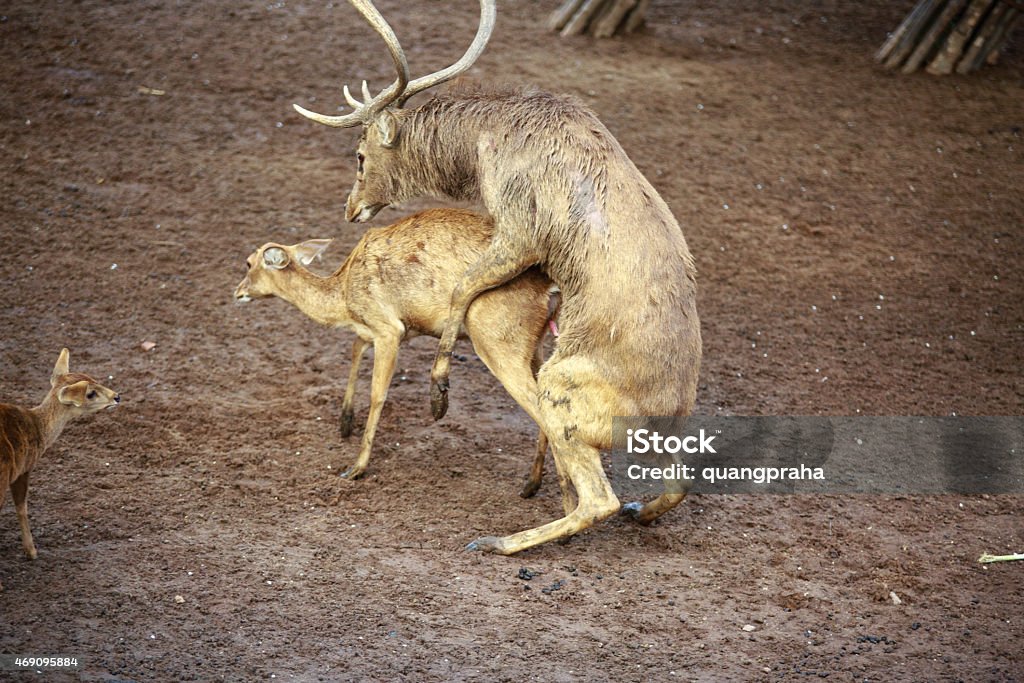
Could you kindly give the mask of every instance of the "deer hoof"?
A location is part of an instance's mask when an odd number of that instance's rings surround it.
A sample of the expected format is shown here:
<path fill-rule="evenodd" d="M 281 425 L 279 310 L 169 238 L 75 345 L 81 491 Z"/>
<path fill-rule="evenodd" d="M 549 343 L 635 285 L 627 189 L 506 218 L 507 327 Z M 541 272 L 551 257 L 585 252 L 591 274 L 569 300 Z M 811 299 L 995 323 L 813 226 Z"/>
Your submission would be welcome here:
<path fill-rule="evenodd" d="M 354 414 L 352 413 L 343 413 L 340 422 L 340 433 L 343 438 L 347 438 L 351 435 L 353 430 Z"/>
<path fill-rule="evenodd" d="M 636 501 L 622 505 L 620 512 L 622 515 L 634 517 L 639 513 L 643 506 L 641 502 Z"/>
<path fill-rule="evenodd" d="M 647 526 L 652 522 L 643 520 L 640 515 L 644 507 L 643 503 L 637 501 L 625 504 L 621 507 L 620 514 L 627 516 L 642 525 Z"/>
<path fill-rule="evenodd" d="M 431 385 L 431 409 L 434 420 L 439 420 L 445 416 L 448 408 L 448 383 L 446 380 L 441 382 L 433 382 Z"/>
<path fill-rule="evenodd" d="M 491 536 L 478 539 L 468 544 L 465 548 L 466 551 L 489 553 L 497 552 L 500 551 L 500 538 Z"/>
<path fill-rule="evenodd" d="M 350 467 L 350 468 L 346 470 L 339 474 L 340 477 L 346 479 L 350 480 L 354 480 L 361 477 L 364 471 L 363 469 L 358 469 L 354 467 Z"/>
<path fill-rule="evenodd" d="M 527 479 L 519 495 L 523 498 L 529 498 L 534 496 L 540 488 L 541 482 L 531 479 Z"/>

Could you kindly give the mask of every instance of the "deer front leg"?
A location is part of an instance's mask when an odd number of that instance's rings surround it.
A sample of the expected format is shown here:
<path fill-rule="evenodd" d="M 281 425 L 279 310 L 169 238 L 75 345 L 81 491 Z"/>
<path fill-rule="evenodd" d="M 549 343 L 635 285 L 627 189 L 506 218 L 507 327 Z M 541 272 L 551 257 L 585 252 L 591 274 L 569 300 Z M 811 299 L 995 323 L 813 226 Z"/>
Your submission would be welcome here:
<path fill-rule="evenodd" d="M 27 496 L 29 475 L 27 471 L 10 484 L 12 496 L 20 526 L 23 545 L 24 550 L 29 559 L 36 560 L 37 554 L 30 529 L 27 510 Z"/>
<path fill-rule="evenodd" d="M 350 436 L 353 428 L 354 414 L 353 404 L 360 364 L 369 342 L 357 337 L 353 343 L 350 368 L 347 387 L 344 395 L 340 425 L 341 437 L 346 438 Z"/>
<path fill-rule="evenodd" d="M 370 407 L 359 454 L 354 464 L 340 476 L 350 479 L 358 478 L 365 470 L 369 461 L 375 433 L 388 392 L 395 368 L 400 339 L 400 334 L 382 334 L 373 341 L 374 355 L 370 400 Z"/>
<path fill-rule="evenodd" d="M 449 314 L 431 373 L 431 410 L 435 420 L 441 419 L 447 411 L 450 367 L 454 346 L 465 319 L 466 313 L 475 298 L 483 292 L 504 284 L 538 261 L 535 256 L 520 253 L 508 242 L 501 240 L 497 234 L 493 242 L 476 263 L 467 270 L 453 292 Z"/>

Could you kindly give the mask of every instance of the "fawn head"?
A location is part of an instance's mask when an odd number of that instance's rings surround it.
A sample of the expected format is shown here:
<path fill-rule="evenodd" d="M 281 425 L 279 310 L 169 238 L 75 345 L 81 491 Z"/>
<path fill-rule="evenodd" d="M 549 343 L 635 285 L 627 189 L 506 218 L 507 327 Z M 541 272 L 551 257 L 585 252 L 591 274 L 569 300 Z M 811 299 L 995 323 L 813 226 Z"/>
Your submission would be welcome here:
<path fill-rule="evenodd" d="M 61 352 L 51 376 L 51 392 L 54 392 L 59 403 L 76 416 L 97 412 L 105 408 L 112 408 L 120 404 L 120 397 L 118 393 L 101 384 L 89 375 L 69 372 L 69 351 L 65 347 Z"/>

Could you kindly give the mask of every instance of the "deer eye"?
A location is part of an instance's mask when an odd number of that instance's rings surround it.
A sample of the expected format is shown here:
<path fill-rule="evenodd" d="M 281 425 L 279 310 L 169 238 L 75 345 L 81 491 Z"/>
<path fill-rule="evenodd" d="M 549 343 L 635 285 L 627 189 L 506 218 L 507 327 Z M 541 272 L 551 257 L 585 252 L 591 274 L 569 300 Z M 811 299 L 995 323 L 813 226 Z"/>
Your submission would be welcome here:
<path fill-rule="evenodd" d="M 365 158 L 362 153 L 357 153 L 357 172 L 361 174 L 363 171 Z"/>
<path fill-rule="evenodd" d="M 86 396 L 88 399 L 92 399 L 96 398 L 97 392 L 94 390 L 89 390 L 91 391 L 87 392 Z"/>

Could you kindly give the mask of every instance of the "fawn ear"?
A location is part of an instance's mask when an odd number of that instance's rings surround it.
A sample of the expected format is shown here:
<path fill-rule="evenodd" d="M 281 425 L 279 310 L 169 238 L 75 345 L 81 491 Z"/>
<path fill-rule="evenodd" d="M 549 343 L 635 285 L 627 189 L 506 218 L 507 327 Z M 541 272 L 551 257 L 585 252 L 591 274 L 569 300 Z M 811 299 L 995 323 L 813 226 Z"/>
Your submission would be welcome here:
<path fill-rule="evenodd" d="M 266 267 L 274 269 L 282 269 L 286 267 L 290 260 L 288 255 L 285 250 L 279 247 L 270 247 L 263 251 L 263 262 Z"/>
<path fill-rule="evenodd" d="M 67 348 L 63 348 L 60 354 L 51 376 L 51 386 L 55 386 L 60 376 L 68 374 L 69 370 L 69 352 Z"/>
<path fill-rule="evenodd" d="M 394 113 L 385 108 L 375 119 L 375 124 L 380 134 L 382 146 L 386 148 L 393 148 L 396 144 L 399 134 L 400 127 L 399 122 Z"/>
<path fill-rule="evenodd" d="M 333 239 L 314 239 L 303 242 L 292 247 L 293 253 L 302 265 L 309 265 L 315 258 L 319 258 L 324 250 L 332 243 Z"/>
<path fill-rule="evenodd" d="M 58 393 L 58 399 L 62 404 L 80 407 L 85 403 L 89 382 L 84 380 L 62 388 Z"/>

